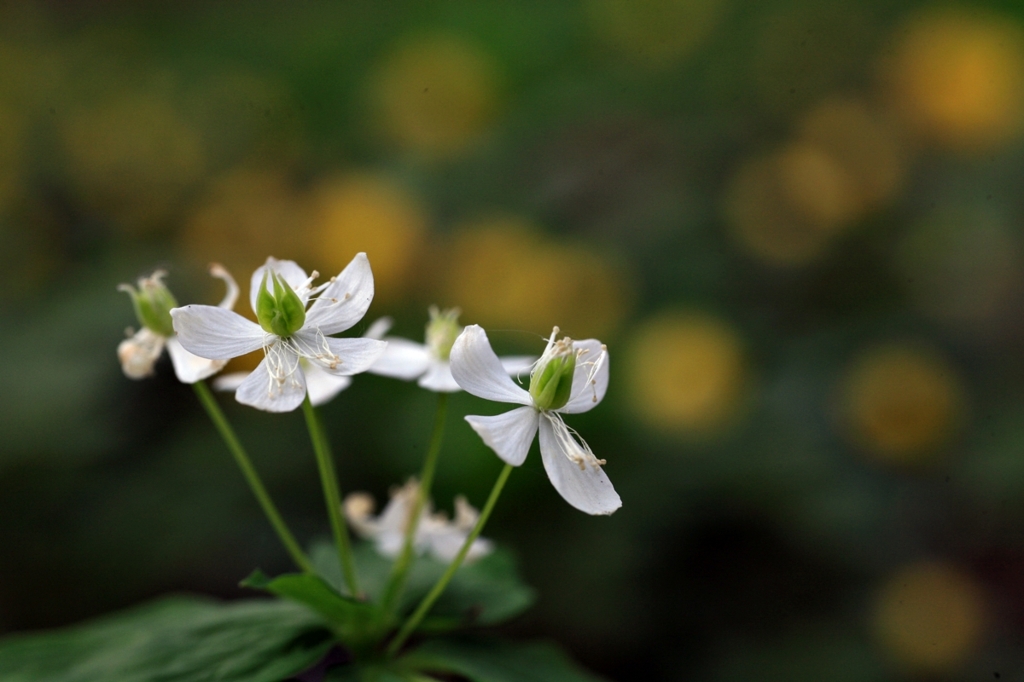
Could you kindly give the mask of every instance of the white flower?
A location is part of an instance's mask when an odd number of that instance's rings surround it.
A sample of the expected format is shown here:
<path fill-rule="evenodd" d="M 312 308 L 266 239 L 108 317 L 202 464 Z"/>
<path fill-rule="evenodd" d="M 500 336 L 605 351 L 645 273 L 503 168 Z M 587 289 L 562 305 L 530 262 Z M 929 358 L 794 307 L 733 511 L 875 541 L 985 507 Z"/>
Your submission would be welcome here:
<path fill-rule="evenodd" d="M 514 467 L 522 464 L 538 431 L 543 465 L 554 487 L 569 504 L 589 514 L 610 514 L 621 506 L 621 500 L 603 470 L 604 460 L 597 459 L 588 445 L 564 423 L 562 415 L 586 412 L 598 404 L 606 393 L 608 382 L 608 357 L 606 348 L 597 340 L 574 341 L 566 337 L 556 341 L 557 327 L 553 331 L 545 350 L 533 368 L 529 393 L 509 378 L 490 345 L 484 329 L 472 324 L 457 339 L 451 351 L 451 371 L 458 384 L 468 392 L 481 398 L 525 406 L 497 416 L 466 416 L 467 420 L 484 441 L 503 460 Z"/>
<path fill-rule="evenodd" d="M 389 346 L 368 371 L 372 373 L 404 380 L 418 379 L 418 385 L 434 392 L 455 392 L 462 389 L 451 374 L 449 357 L 453 343 L 463 329 L 458 324 L 459 309 L 439 310 L 435 305 L 429 308 L 430 320 L 426 327 L 426 343 L 422 344 L 396 337 L 386 337 Z M 529 369 L 535 358 L 526 356 L 512 356 L 499 359 L 507 374 L 517 375 Z"/>
<path fill-rule="evenodd" d="M 300 357 L 299 361 L 305 376 L 307 389 L 311 404 L 317 406 L 327 403 L 352 384 L 352 377 L 333 374 L 323 369 L 317 364 Z M 243 371 L 219 375 L 213 382 L 214 388 L 221 391 L 236 391 L 251 373 Z M 386 334 L 392 323 L 391 318 L 383 317 L 373 322 L 364 334 L 362 338 L 380 339 Z"/>
<path fill-rule="evenodd" d="M 263 348 L 265 356 L 258 366 L 238 387 L 235 398 L 240 402 L 270 412 L 289 412 L 301 404 L 307 392 L 307 380 L 301 359 L 332 375 L 349 376 L 366 370 L 383 351 L 386 342 L 364 338 L 333 338 L 329 336 L 350 328 L 363 317 L 373 297 L 373 276 L 365 253 L 359 253 L 339 275 L 323 285 L 312 286 L 317 273 L 309 276 L 294 261 L 279 261 L 272 258 L 254 272 L 251 282 L 250 298 L 261 324 L 256 324 L 235 313 L 211 306 L 190 305 L 171 310 L 174 327 L 183 346 L 201 357 L 233 358 Z"/>
<path fill-rule="evenodd" d="M 193 354 L 184 348 L 176 337 L 171 326 L 169 311 L 176 303 L 162 282 L 165 272 L 157 271 L 147 278 L 141 278 L 138 282 L 138 289 L 126 284 L 119 285 L 119 290 L 128 292 L 133 298 L 142 328 L 118 345 L 117 353 L 125 375 L 133 379 L 141 379 L 153 374 L 154 366 L 166 346 L 177 378 L 182 382 L 191 384 L 215 374 L 226 365 L 226 359 L 206 359 Z M 236 282 L 226 270 L 217 263 L 210 266 L 211 275 L 224 281 L 228 291 L 218 307 L 228 310 L 232 309 L 240 292 Z M 168 308 L 162 309 L 161 302 Z M 160 318 L 167 316 L 166 322 Z"/>
<path fill-rule="evenodd" d="M 379 553 L 392 559 L 399 555 L 404 544 L 405 535 L 419 490 L 419 483 L 412 478 L 407 484 L 392 492 L 390 501 L 379 516 L 372 516 L 375 506 L 373 498 L 368 493 L 357 492 L 346 496 L 344 503 L 345 516 L 359 535 L 374 542 Z M 428 552 L 442 562 L 450 562 L 455 558 L 478 519 L 479 514 L 461 495 L 455 498 L 455 518 L 450 522 L 444 513 L 432 513 L 432 506 L 429 499 L 424 505 L 413 542 L 414 549 L 419 553 Z M 468 551 L 466 561 L 473 561 L 493 551 L 493 542 L 483 538 L 477 538 Z"/>

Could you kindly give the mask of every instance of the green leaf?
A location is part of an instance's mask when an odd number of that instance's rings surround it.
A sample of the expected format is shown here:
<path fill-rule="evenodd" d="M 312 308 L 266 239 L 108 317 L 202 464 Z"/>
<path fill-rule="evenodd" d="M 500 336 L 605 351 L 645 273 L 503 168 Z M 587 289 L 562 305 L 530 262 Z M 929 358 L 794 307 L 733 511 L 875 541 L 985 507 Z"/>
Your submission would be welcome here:
<path fill-rule="evenodd" d="M 510 552 L 499 549 L 489 555 L 461 568 L 445 592 L 435 605 L 430 615 L 422 624 L 421 629 L 435 628 L 445 619 L 462 618 L 471 623 L 485 625 L 496 624 L 510 619 L 523 612 L 531 606 L 535 597 L 534 590 L 521 582 L 514 558 Z M 414 573 L 410 580 L 410 589 L 406 603 L 411 610 L 433 585 L 436 579 L 431 573 L 442 571 L 447 565 L 435 561 L 434 571 L 422 571 L 429 580 L 423 580 Z"/>
<path fill-rule="evenodd" d="M 422 625 L 421 630 L 438 632 L 473 624 L 488 625 L 505 621 L 523 612 L 533 603 L 534 591 L 520 580 L 513 555 L 505 549 L 499 548 L 487 556 L 461 567 Z M 354 555 L 361 586 L 373 600 L 378 598 L 383 591 L 391 570 L 392 562 L 378 553 L 370 543 L 359 543 L 354 548 Z M 445 570 L 448 565 L 428 557 L 418 557 L 414 562 L 399 608 L 400 613 L 410 612 L 426 594 Z M 315 544 L 310 553 L 311 560 L 319 572 L 335 587 L 341 586 L 341 573 L 336 553 L 330 544 Z"/>
<path fill-rule="evenodd" d="M 360 639 L 359 635 L 367 633 L 366 625 L 377 615 L 374 607 L 370 604 L 353 600 L 340 594 L 320 577 L 306 574 L 287 574 L 272 579 L 257 570 L 239 584 L 242 586 L 265 591 L 303 605 L 322 616 L 344 640 Z"/>
<path fill-rule="evenodd" d="M 314 614 L 289 602 L 257 600 L 224 604 L 202 599 L 178 597 L 165 599 L 80 625 L 41 634 L 13 636 L 0 641 L 0 679 L 11 682 L 278 682 L 315 664 L 333 644 L 333 638 Z"/>
<path fill-rule="evenodd" d="M 494 640 L 461 640 L 431 640 L 403 656 L 397 663 L 406 670 L 427 675 L 431 673 L 453 673 L 464 676 L 473 682 L 601 682 L 602 679 L 582 669 L 554 644 L 539 642 L 523 644 L 505 642 Z"/>
<path fill-rule="evenodd" d="M 325 678 L 325 682 L 436 682 L 436 680 L 425 680 L 421 677 L 393 671 L 385 667 L 376 665 L 352 665 L 342 666 L 331 670 Z"/>

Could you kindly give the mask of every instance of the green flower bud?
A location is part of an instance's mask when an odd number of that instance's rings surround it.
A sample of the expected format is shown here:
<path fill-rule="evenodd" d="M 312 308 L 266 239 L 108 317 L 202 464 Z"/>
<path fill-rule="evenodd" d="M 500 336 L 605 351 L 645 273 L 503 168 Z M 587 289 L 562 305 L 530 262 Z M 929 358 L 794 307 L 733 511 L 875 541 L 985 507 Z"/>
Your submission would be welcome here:
<path fill-rule="evenodd" d="M 441 311 L 434 305 L 429 308 L 430 320 L 426 327 L 426 344 L 439 360 L 448 360 L 452 347 L 462 328 L 458 323 L 458 318 L 461 312 L 458 308 L 448 309 Z"/>
<path fill-rule="evenodd" d="M 178 306 L 177 301 L 161 280 L 167 274 L 162 271 L 157 271 L 147 278 L 138 279 L 138 290 L 127 284 L 119 285 L 118 290 L 126 292 L 131 296 L 137 319 L 142 326 L 162 336 L 167 337 L 173 336 L 174 332 L 170 310 Z"/>
<path fill-rule="evenodd" d="M 549 352 L 545 352 L 531 376 L 529 391 L 537 408 L 543 410 L 556 410 L 564 406 L 569 401 L 576 364 L 576 356 L 570 339 L 563 339 L 550 347 Z"/>
<path fill-rule="evenodd" d="M 262 328 L 268 332 L 284 338 L 289 337 L 301 328 L 305 321 L 305 306 L 303 302 L 287 283 L 278 274 L 268 270 L 264 275 L 257 298 L 256 307 L 257 318 Z M 267 289 L 267 277 L 271 277 L 273 287 L 273 294 Z"/>

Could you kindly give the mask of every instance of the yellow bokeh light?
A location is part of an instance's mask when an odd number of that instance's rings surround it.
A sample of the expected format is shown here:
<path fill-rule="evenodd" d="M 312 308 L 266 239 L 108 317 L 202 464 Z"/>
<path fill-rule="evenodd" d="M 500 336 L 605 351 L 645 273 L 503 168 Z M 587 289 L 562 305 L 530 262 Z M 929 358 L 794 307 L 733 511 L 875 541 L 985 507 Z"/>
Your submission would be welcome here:
<path fill-rule="evenodd" d="M 243 283 L 243 294 L 250 274 L 270 256 L 282 259 L 302 259 L 309 247 L 309 219 L 306 207 L 284 176 L 277 171 L 239 168 L 216 180 L 187 221 L 180 235 L 180 244 L 185 256 L 197 264 L 221 262 Z M 238 312 L 248 312 L 249 305 L 240 306 Z"/>
<path fill-rule="evenodd" d="M 908 160 L 902 145 L 891 124 L 882 117 L 872 112 L 860 101 L 850 98 L 830 98 L 821 102 L 805 115 L 799 127 L 798 138 L 806 144 L 826 155 L 842 168 L 849 184 L 849 196 L 839 201 L 848 207 L 851 219 L 861 211 L 875 207 L 891 199 L 902 187 Z"/>
<path fill-rule="evenodd" d="M 497 87 L 495 69 L 488 57 L 475 47 L 455 37 L 431 36 L 406 42 L 389 54 L 372 77 L 372 94 L 379 118 L 373 122 L 381 127 L 381 133 L 402 149 L 428 156 L 448 156 L 462 151 L 482 133 L 493 119 L 497 108 Z"/>
<path fill-rule="evenodd" d="M 735 331 L 725 322 L 709 315 L 698 313 L 667 312 L 645 322 L 636 331 L 629 347 L 625 367 L 632 405 L 638 417 L 653 427 L 669 430 L 707 432 L 723 425 L 736 411 L 746 378 L 746 365 L 741 340 Z"/>
<path fill-rule="evenodd" d="M 733 238 L 750 255 L 772 266 L 790 267 L 808 264 L 824 254 L 834 241 L 868 212 L 890 200 L 902 185 L 907 161 L 901 144 L 889 125 L 856 100 L 833 98 L 823 101 L 804 116 L 793 139 L 773 153 L 751 159 L 740 166 L 727 187 L 724 197 L 724 214 Z"/>
<path fill-rule="evenodd" d="M 859 208 L 853 179 L 844 167 L 835 158 L 820 147 L 798 141 L 785 147 L 776 158 L 776 169 L 781 197 L 792 209 L 796 215 L 819 227 L 822 234 L 831 232 L 854 217 Z"/>
<path fill-rule="evenodd" d="M 954 567 L 940 563 L 927 562 L 906 566 L 892 575 L 877 595 L 872 623 L 875 636 L 884 650 L 901 665 L 920 673 L 936 673 L 949 670 L 965 662 L 977 648 L 985 629 L 986 613 L 985 599 L 981 589 L 971 578 Z"/>
<path fill-rule="evenodd" d="M 367 253 L 374 275 L 376 300 L 395 301 L 402 295 L 416 261 L 421 252 L 426 234 L 426 218 L 423 208 L 402 186 L 386 177 L 354 173 L 325 180 L 314 192 L 312 201 L 314 238 L 314 247 L 310 253 L 311 261 L 325 272 L 336 272 L 340 263 L 348 263 L 355 253 L 362 251 Z"/>
<path fill-rule="evenodd" d="M 884 76 L 891 100 L 897 112 L 905 118 L 909 130 L 941 145 L 960 150 L 987 149 L 1019 136 L 1024 122 L 1024 32 L 1011 18 L 947 10 L 918 15 L 899 31 L 895 53 L 884 63 Z"/>
<path fill-rule="evenodd" d="M 451 245 L 434 257 L 441 306 L 459 306 L 464 311 L 463 320 L 488 326 L 524 330 L 547 335 L 555 324 L 575 338 L 601 337 L 613 330 L 624 314 L 631 297 L 631 289 L 622 271 L 601 255 L 580 247 L 555 243 L 527 222 L 511 217 L 499 217 L 464 226 L 455 237 Z"/>
<path fill-rule="evenodd" d="M 715 28 L 727 5 L 723 0 L 589 0 L 586 5 L 588 19 L 596 35 L 622 55 L 637 63 L 655 66 L 671 65 L 680 62 L 705 40 Z"/>
<path fill-rule="evenodd" d="M 936 353 L 909 345 L 889 345 L 868 350 L 855 360 L 847 374 L 843 386 L 843 411 L 851 437 L 875 459 L 895 464 L 918 464 L 927 461 L 949 437 L 962 417 L 964 399 L 962 386 L 951 365 Z"/>
<path fill-rule="evenodd" d="M 122 95 L 94 106 L 79 107 L 58 118 L 59 134 L 66 157 L 68 174 L 79 200 L 90 210 L 117 220 L 121 227 L 132 233 L 145 232 L 160 226 L 180 204 L 185 190 L 202 178 L 205 166 L 204 151 L 199 134 L 185 123 L 170 105 L 160 97 L 139 93 Z"/>
<path fill-rule="evenodd" d="M 845 170 L 830 157 L 814 147 L 798 144 L 789 147 L 774 155 L 751 159 L 741 166 L 730 181 L 725 193 L 723 211 L 733 238 L 748 254 L 772 266 L 789 267 L 807 264 L 821 255 L 839 231 L 850 210 L 849 202 L 852 183 Z"/>

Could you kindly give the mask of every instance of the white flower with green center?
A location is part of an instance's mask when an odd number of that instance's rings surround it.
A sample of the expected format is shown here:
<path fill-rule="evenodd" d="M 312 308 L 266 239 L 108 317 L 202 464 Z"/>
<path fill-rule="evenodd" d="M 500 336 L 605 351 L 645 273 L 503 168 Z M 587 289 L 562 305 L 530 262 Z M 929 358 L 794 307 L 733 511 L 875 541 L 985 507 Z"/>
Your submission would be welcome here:
<path fill-rule="evenodd" d="M 402 551 L 409 522 L 419 490 L 418 482 L 413 478 L 405 485 L 391 493 L 391 498 L 379 516 L 373 516 L 375 505 L 372 495 L 362 492 L 350 493 L 344 500 L 344 513 L 350 524 L 361 537 L 373 541 L 378 552 L 389 558 L 396 558 Z M 428 552 L 442 562 L 450 562 L 455 558 L 477 521 L 479 514 L 462 495 L 455 498 L 455 518 L 450 521 L 444 513 L 433 513 L 430 501 L 426 501 L 413 541 L 413 547 L 420 554 Z M 473 561 L 486 555 L 493 551 L 493 542 L 484 538 L 477 538 L 471 546 L 466 557 L 466 561 Z"/>
<path fill-rule="evenodd" d="M 227 359 L 208 359 L 195 355 L 184 348 L 175 335 L 170 311 L 178 305 L 175 299 L 163 282 L 166 272 L 158 270 L 149 277 L 138 279 L 137 288 L 124 283 L 117 288 L 131 296 L 136 315 L 141 325 L 140 330 L 118 344 L 117 353 L 125 375 L 133 379 L 141 379 L 152 375 L 155 364 L 166 347 L 177 377 L 181 382 L 190 384 L 211 376 L 222 369 L 226 363 Z M 236 282 L 226 270 L 217 263 L 210 266 L 211 275 L 224 281 L 227 287 L 226 295 L 219 305 L 221 309 L 230 310 L 237 300 L 239 292 Z"/>
<path fill-rule="evenodd" d="M 333 338 L 329 335 L 348 330 L 364 316 L 372 300 L 374 289 L 372 273 L 365 253 L 359 253 L 340 274 L 322 285 L 313 286 L 317 273 L 309 275 L 293 261 L 279 261 L 271 258 L 252 275 L 250 299 L 259 323 L 254 323 L 233 312 L 210 306 L 190 305 L 171 310 L 174 327 L 183 346 L 200 357 L 233 358 L 262 348 L 265 356 L 255 370 L 237 387 L 236 400 L 265 411 L 284 412 L 296 409 L 307 395 L 307 381 L 303 367 L 306 363 L 335 376 L 349 376 L 365 371 L 382 353 L 386 345 L 383 341 L 365 338 Z"/>
<path fill-rule="evenodd" d="M 538 431 L 542 461 L 553 486 L 570 505 L 589 514 L 611 514 L 621 506 L 621 500 L 602 468 L 606 461 L 596 457 L 587 443 L 564 422 L 562 415 L 589 411 L 603 399 L 608 385 L 608 354 L 605 346 L 595 339 L 578 341 L 566 338 L 556 340 L 558 328 L 554 329 L 542 355 L 535 363 L 531 374 L 529 392 L 510 379 L 490 345 L 484 329 L 476 325 L 467 326 L 453 345 L 450 358 L 452 374 L 461 387 L 469 393 L 489 400 L 524 405 L 509 412 L 495 416 L 467 416 L 466 420 L 496 454 L 509 465 L 518 466 L 523 463 Z"/>
<path fill-rule="evenodd" d="M 418 385 L 434 392 L 455 392 L 462 389 L 452 376 L 450 365 L 450 355 L 453 344 L 463 329 L 458 323 L 459 310 L 455 308 L 441 311 L 435 305 L 429 308 L 430 320 L 426 326 L 425 344 L 395 337 L 386 337 L 389 346 L 368 371 L 372 373 L 404 380 L 418 379 Z M 517 375 L 531 368 L 535 358 L 527 356 L 510 356 L 499 359 L 506 373 L 512 375 Z"/>

